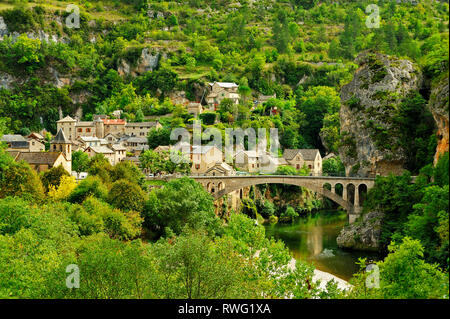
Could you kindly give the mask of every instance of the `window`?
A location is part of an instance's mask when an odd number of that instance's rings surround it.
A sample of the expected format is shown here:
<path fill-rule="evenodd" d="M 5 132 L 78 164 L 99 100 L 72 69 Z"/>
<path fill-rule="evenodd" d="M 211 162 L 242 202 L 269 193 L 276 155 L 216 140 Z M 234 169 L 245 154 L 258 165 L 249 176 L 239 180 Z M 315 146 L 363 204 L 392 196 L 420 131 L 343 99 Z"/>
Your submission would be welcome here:
<path fill-rule="evenodd" d="M 82 132 L 82 128 L 78 128 L 77 130 L 78 132 Z"/>
<path fill-rule="evenodd" d="M 195 169 L 198 169 L 196 170 L 200 169 L 200 164 L 196 164 L 195 167 Z"/>
<path fill-rule="evenodd" d="M 87 127 L 86 132 L 91 132 L 91 130 L 92 129 L 88 128 Z"/>

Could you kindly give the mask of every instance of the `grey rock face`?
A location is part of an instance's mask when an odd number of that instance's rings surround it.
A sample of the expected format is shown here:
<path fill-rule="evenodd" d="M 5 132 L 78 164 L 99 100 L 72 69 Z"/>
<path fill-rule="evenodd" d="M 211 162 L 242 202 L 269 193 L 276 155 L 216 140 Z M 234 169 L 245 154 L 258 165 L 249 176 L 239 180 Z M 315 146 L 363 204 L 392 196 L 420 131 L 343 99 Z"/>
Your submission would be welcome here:
<path fill-rule="evenodd" d="M 381 224 L 384 214 L 377 212 L 370 212 L 362 216 L 362 219 L 342 229 L 336 240 L 339 247 L 360 250 L 365 250 L 374 251 L 378 250 L 381 233 Z"/>
<path fill-rule="evenodd" d="M 152 71 L 157 67 L 159 60 L 160 55 L 157 52 L 154 56 L 147 47 L 142 50 L 142 52 L 138 62 L 137 71 L 139 73 L 144 73 L 148 71 Z"/>
<path fill-rule="evenodd" d="M 150 71 L 153 71 L 158 65 L 161 55 L 160 53 L 152 53 L 148 48 L 144 48 L 142 51 L 140 56 L 137 62 L 136 67 L 132 68 L 128 62 L 122 59 L 119 63 L 118 72 L 121 76 L 130 74 L 134 76 Z"/>
<path fill-rule="evenodd" d="M 422 85 L 422 76 L 417 66 L 409 60 L 403 60 L 381 54 L 364 52 L 359 55 L 356 60 L 359 67 L 350 83 L 342 87 L 341 96 L 340 123 L 341 127 L 342 145 L 339 150 L 339 154 L 346 168 L 346 176 L 374 176 L 378 174 L 384 175 L 389 173 L 400 174 L 403 170 L 403 166 L 407 156 L 404 150 L 397 144 L 392 132 L 392 125 L 395 108 L 408 94 L 419 90 Z"/>
<path fill-rule="evenodd" d="M 7 26 L 4 21 L 3 17 L 1 15 L 0 18 L 0 36 L 3 36 L 8 34 L 9 32 Z"/>
<path fill-rule="evenodd" d="M 7 73 L 1 72 L 0 73 L 0 88 L 7 89 L 12 89 L 12 84 L 14 83 L 15 79 L 14 77 Z"/>

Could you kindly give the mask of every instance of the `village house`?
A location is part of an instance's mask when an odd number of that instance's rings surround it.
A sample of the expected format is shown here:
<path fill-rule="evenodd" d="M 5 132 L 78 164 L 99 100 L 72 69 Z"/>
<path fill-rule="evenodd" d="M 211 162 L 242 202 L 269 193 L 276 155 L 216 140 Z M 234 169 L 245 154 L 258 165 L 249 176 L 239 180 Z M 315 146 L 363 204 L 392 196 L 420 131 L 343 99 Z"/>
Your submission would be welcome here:
<path fill-rule="evenodd" d="M 114 144 L 118 142 L 119 139 L 120 138 L 115 135 L 111 133 L 110 133 L 104 136 L 105 141 L 106 140 L 108 144 Z"/>
<path fill-rule="evenodd" d="M 310 174 L 314 176 L 318 176 L 322 175 L 322 158 L 318 149 L 285 149 L 283 156 L 288 164 L 296 169 L 299 169 L 305 166 L 310 170 Z"/>
<path fill-rule="evenodd" d="M 116 164 L 122 161 L 126 158 L 126 149 L 123 145 L 119 144 L 115 144 L 111 145 L 112 152 L 113 150 L 114 152 L 114 163 Z"/>
<path fill-rule="evenodd" d="M 192 114 L 196 119 L 202 112 L 203 108 L 201 104 L 201 103 L 192 102 L 187 105 L 187 113 L 190 114 Z"/>
<path fill-rule="evenodd" d="M 260 167 L 260 156 L 256 151 L 252 150 L 250 151 L 242 150 L 238 152 L 237 152 L 234 158 L 234 163 L 235 167 L 239 169 L 250 173 L 254 173 L 259 171 Z"/>
<path fill-rule="evenodd" d="M 141 151 L 143 150 L 142 146 L 147 146 L 147 150 L 148 148 L 148 141 L 146 137 L 127 136 L 120 138 L 119 142 L 123 144 L 129 153 L 130 152 L 131 152 L 136 149 L 136 150 Z"/>
<path fill-rule="evenodd" d="M 225 162 L 221 162 L 223 163 L 216 163 L 216 164 L 205 171 L 204 175 L 209 176 L 230 176 L 235 174 L 235 170 L 228 164 Z"/>
<path fill-rule="evenodd" d="M 157 121 L 153 122 L 127 123 L 125 119 L 110 119 L 102 115 L 94 115 L 94 121 L 80 121 L 67 116 L 64 118 L 57 121 L 57 130 L 62 129 L 69 140 L 72 141 L 76 140 L 81 137 L 91 137 L 116 139 L 124 135 L 137 136 L 143 137 L 147 136 L 151 128 L 162 128 L 161 124 Z"/>
<path fill-rule="evenodd" d="M 120 136 L 125 134 L 126 121 L 122 119 L 105 119 L 101 120 L 103 123 L 103 134 L 97 136 L 103 138 L 105 135 L 112 134 Z M 101 124 L 98 119 L 95 124 L 99 123 L 98 126 L 102 127 L 101 126 Z"/>
<path fill-rule="evenodd" d="M 222 151 L 215 146 L 193 146 L 192 151 L 192 161 L 193 163 L 191 169 L 191 173 L 194 175 L 205 175 L 206 171 L 218 163 L 222 163 L 223 156 Z"/>
<path fill-rule="evenodd" d="M 155 122 L 142 122 L 130 123 L 126 123 L 125 128 L 125 134 L 130 136 L 147 137 L 149 133 L 152 128 L 161 129 L 162 125 L 157 121 Z"/>
<path fill-rule="evenodd" d="M 71 154 L 72 150 L 70 141 L 65 136 L 63 131 L 59 130 L 57 134 L 50 143 L 50 152 L 34 151 L 21 151 L 9 149 L 8 152 L 16 161 L 24 160 L 34 169 L 38 172 L 42 172 L 54 167 L 61 166 L 71 175 L 72 164 L 71 159 Z"/>
<path fill-rule="evenodd" d="M 160 145 L 156 147 L 153 151 L 157 153 L 169 152 L 171 148 L 170 146 L 164 145 Z"/>
<path fill-rule="evenodd" d="M 183 156 L 182 154 L 185 153 L 184 158 L 188 161 L 192 161 L 193 155 L 192 156 L 192 151 L 193 147 L 188 143 L 179 142 L 174 145 L 168 145 L 170 146 L 165 145 L 161 145 L 152 150 L 160 154 L 165 153 L 169 154 L 170 157 L 170 153 L 173 149 L 174 151 L 176 150 Z"/>
<path fill-rule="evenodd" d="M 88 136 L 81 136 L 76 140 L 80 142 L 82 148 L 84 148 L 84 149 L 90 146 L 92 146 L 96 147 L 101 146 L 107 144 L 106 140 L 100 138 Z"/>
<path fill-rule="evenodd" d="M 11 156 L 17 161 L 21 161 L 22 160 L 28 163 L 32 168 L 38 172 L 43 172 L 48 170 L 48 169 L 62 165 L 67 172 L 69 168 L 68 162 L 63 153 L 57 152 L 26 152 L 8 151 Z"/>
<path fill-rule="evenodd" d="M 5 142 L 7 146 L 7 150 L 11 151 L 28 152 L 30 151 L 29 141 L 21 135 L 15 134 L 6 134 L 1 137 L 1 141 Z"/>
<path fill-rule="evenodd" d="M 260 167 L 260 172 L 263 173 L 269 174 L 274 173 L 276 172 L 279 166 L 287 165 L 287 164 L 286 160 L 282 157 L 276 157 L 271 154 L 268 152 L 262 152 L 260 155 L 259 161 Z"/>
<path fill-rule="evenodd" d="M 88 153 L 89 158 L 91 158 L 98 154 L 102 154 L 109 161 L 111 165 L 115 165 L 116 155 L 114 151 L 107 147 L 103 146 L 88 146 L 84 151 L 87 155 Z"/>
<path fill-rule="evenodd" d="M 41 152 L 45 151 L 45 140 L 43 136 L 38 133 L 37 133 L 34 132 L 27 136 L 29 143 L 29 150 L 32 152 Z"/>
<path fill-rule="evenodd" d="M 239 104 L 240 96 L 238 92 L 238 86 L 236 83 L 224 82 L 216 82 L 212 83 L 209 83 L 210 89 L 210 93 L 206 97 L 206 102 L 208 105 L 210 110 L 214 110 L 221 103 L 223 99 L 228 99 L 232 100 L 234 104 Z"/>

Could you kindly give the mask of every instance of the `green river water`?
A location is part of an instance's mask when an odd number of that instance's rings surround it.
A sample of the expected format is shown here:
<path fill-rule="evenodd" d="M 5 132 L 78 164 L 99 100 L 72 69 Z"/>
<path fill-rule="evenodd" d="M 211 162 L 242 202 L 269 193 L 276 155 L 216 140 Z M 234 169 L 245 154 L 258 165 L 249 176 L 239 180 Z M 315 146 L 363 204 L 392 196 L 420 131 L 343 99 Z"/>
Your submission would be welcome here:
<path fill-rule="evenodd" d="M 327 272 L 347 281 L 359 270 L 359 266 L 355 263 L 359 257 L 365 257 L 369 259 L 377 260 L 377 254 L 370 252 L 343 250 L 337 246 L 336 239 L 340 231 L 347 222 L 347 216 L 345 212 L 333 210 L 334 211 L 323 211 L 315 213 L 306 217 L 301 217 L 297 219 L 292 223 L 280 223 L 272 225 L 265 225 L 267 237 L 272 237 L 282 240 L 290 250 L 296 260 L 303 260 L 314 264 L 316 269 Z"/>

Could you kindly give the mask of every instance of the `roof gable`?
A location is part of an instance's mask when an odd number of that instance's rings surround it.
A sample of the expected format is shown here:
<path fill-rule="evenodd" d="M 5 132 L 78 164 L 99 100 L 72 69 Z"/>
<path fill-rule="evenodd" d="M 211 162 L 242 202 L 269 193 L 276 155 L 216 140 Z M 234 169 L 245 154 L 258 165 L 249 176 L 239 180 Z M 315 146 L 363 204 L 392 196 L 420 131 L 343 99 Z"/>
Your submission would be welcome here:
<path fill-rule="evenodd" d="M 69 140 L 65 137 L 65 136 L 64 132 L 61 127 L 60 129 L 54 138 L 51 142 L 51 143 L 55 143 L 70 144 Z"/>

